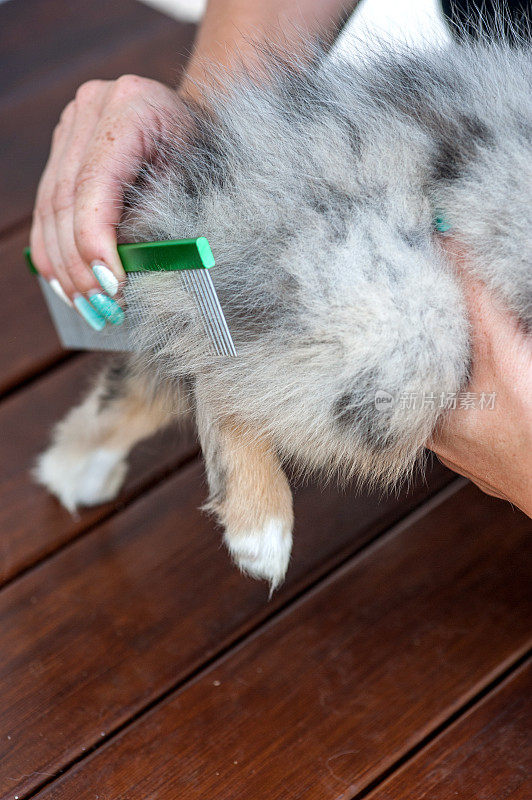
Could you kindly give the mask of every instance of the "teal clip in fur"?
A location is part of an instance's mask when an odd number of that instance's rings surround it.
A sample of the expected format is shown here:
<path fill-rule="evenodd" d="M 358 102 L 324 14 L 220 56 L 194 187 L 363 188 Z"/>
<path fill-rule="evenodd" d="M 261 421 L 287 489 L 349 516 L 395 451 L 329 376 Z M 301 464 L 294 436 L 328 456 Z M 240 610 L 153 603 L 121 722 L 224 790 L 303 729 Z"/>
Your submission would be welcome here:
<path fill-rule="evenodd" d="M 124 244 L 118 245 L 118 252 L 129 282 L 148 273 L 173 272 L 179 273 L 183 287 L 193 299 L 199 312 L 203 327 L 217 355 L 236 356 L 236 350 L 214 287 L 209 271 L 216 263 L 208 240 L 204 237 L 189 239 Z M 119 329 L 108 326 L 100 332 L 91 331 L 75 310 L 69 306 L 53 292 L 45 279 L 38 276 L 51 316 L 63 345 L 69 348 L 103 350 L 133 350 L 127 323 Z M 30 249 L 26 248 L 24 253 L 29 269 L 34 275 L 38 273 L 32 261 Z"/>
<path fill-rule="evenodd" d="M 441 211 L 437 211 L 434 220 L 434 226 L 437 231 L 441 233 L 447 233 L 451 229 L 451 225 L 446 219 L 444 215 Z"/>

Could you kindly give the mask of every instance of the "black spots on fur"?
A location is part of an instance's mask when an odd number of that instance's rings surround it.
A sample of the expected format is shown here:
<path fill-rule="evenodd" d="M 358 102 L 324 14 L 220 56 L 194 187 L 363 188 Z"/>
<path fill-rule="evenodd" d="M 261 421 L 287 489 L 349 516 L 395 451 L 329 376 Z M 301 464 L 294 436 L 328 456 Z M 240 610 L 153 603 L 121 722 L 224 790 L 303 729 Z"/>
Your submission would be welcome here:
<path fill-rule="evenodd" d="M 469 383 L 472 377 L 473 371 L 473 357 L 471 352 L 469 352 L 465 361 L 462 366 L 462 374 L 460 382 L 460 389 L 465 389 Z"/>
<path fill-rule="evenodd" d="M 389 113 L 390 106 L 417 125 L 422 127 L 436 144 L 432 168 L 434 180 L 454 181 L 462 175 L 469 162 L 476 157 L 481 148 L 491 148 L 495 143 L 495 133 L 475 114 L 464 114 L 453 104 L 453 96 L 463 101 L 464 92 L 452 71 L 440 70 L 421 54 L 409 56 L 398 62 L 394 59 L 381 64 L 375 78 L 372 101 Z M 444 98 L 443 105 L 435 98 Z"/>
<path fill-rule="evenodd" d="M 419 250 L 424 248 L 427 243 L 427 234 L 425 230 L 421 228 L 413 229 L 404 229 L 398 228 L 398 235 L 407 246 L 413 250 Z"/>
<path fill-rule="evenodd" d="M 348 235 L 349 225 L 352 221 L 356 208 L 356 203 L 352 196 L 331 184 L 324 184 L 318 188 L 314 189 L 309 199 L 309 204 L 312 209 L 325 219 L 328 227 L 331 239 L 336 242 L 343 240 Z"/>
<path fill-rule="evenodd" d="M 114 361 L 107 370 L 103 379 L 103 383 L 99 398 L 99 412 L 103 411 L 112 403 L 125 397 L 127 393 L 127 387 L 130 376 L 130 370 L 127 358 L 119 358 Z"/>
<path fill-rule="evenodd" d="M 199 192 L 203 186 L 215 186 L 221 189 L 225 187 L 228 177 L 228 163 L 226 151 L 222 144 L 220 132 L 216 130 L 215 124 L 209 120 L 198 118 L 187 146 L 190 146 L 195 165 L 194 179 L 189 188 L 189 192 Z"/>
<path fill-rule="evenodd" d="M 352 152 L 358 157 L 361 151 L 362 143 L 362 137 L 359 127 L 351 117 L 349 109 L 345 108 L 336 100 L 334 90 L 331 86 L 326 86 L 326 78 L 321 69 L 297 71 L 290 67 L 284 71 L 285 78 L 281 81 L 280 94 L 282 100 L 279 111 L 290 125 L 302 125 L 306 128 L 309 123 L 335 120 L 340 127 L 344 129 L 347 141 Z"/>
<path fill-rule="evenodd" d="M 358 409 L 356 404 L 353 400 L 353 394 L 346 392 L 337 398 L 334 402 L 332 410 L 332 415 L 334 420 L 342 429 L 351 428 L 356 424 L 357 418 L 357 413 Z"/>
<path fill-rule="evenodd" d="M 257 340 L 274 330 L 286 329 L 293 332 L 301 327 L 300 301 L 298 299 L 300 292 L 300 284 L 296 277 L 287 272 L 276 270 L 272 277 L 271 287 L 262 286 L 255 296 L 251 285 L 245 299 L 239 298 L 229 287 L 226 291 L 221 287 L 218 294 L 230 330 L 236 343 L 249 342 Z"/>
<path fill-rule="evenodd" d="M 396 109 L 408 117 L 414 117 L 423 123 L 424 117 L 427 123 L 432 115 L 430 97 L 435 92 L 446 96 L 453 87 L 452 80 L 449 75 L 443 75 L 421 54 L 414 53 L 399 61 L 394 57 L 389 60 L 385 57 L 379 64 L 378 71 L 373 77 L 372 101 L 378 106 L 382 107 L 388 112 L 391 107 Z"/>
<path fill-rule="evenodd" d="M 358 127 L 355 123 L 350 120 L 346 120 L 347 137 L 351 149 L 354 155 L 360 156 L 362 151 L 362 138 L 361 133 Z"/>
<path fill-rule="evenodd" d="M 460 123 L 468 139 L 474 144 L 481 144 L 487 146 L 492 147 L 494 143 L 494 137 L 488 126 L 477 117 L 473 116 L 462 115 L 460 119 Z"/>
<path fill-rule="evenodd" d="M 334 100 L 329 98 L 329 93 L 324 90 L 321 77 L 319 71 L 307 70 L 301 72 L 295 71 L 290 67 L 280 73 L 283 77 L 280 82 L 280 94 L 283 102 L 280 107 L 280 111 L 288 122 L 293 123 L 303 119 L 312 120 L 329 116 L 334 112 Z"/>
<path fill-rule="evenodd" d="M 461 115 L 456 121 L 448 121 L 442 124 L 433 164 L 433 176 L 436 180 L 450 182 L 460 178 L 467 166 L 475 157 L 482 147 L 489 148 L 493 147 L 495 139 L 494 135 L 482 121 L 475 116 Z"/>
<path fill-rule="evenodd" d="M 375 402 L 368 403 L 366 399 L 361 399 L 364 394 L 354 391 L 342 393 L 333 403 L 332 414 L 335 426 L 339 429 L 343 435 L 356 436 L 364 446 L 373 451 L 382 451 L 390 448 L 394 444 L 394 440 L 389 431 L 388 414 L 377 408 Z M 372 382 L 367 375 L 364 381 L 370 396 L 372 392 L 376 395 L 379 389 L 376 374 Z M 367 398 L 366 393 L 363 398 Z"/>
<path fill-rule="evenodd" d="M 437 148 L 433 166 L 433 176 L 438 181 L 450 181 L 457 180 L 461 174 L 464 162 L 463 153 L 456 143 L 446 140 L 441 140 Z"/>

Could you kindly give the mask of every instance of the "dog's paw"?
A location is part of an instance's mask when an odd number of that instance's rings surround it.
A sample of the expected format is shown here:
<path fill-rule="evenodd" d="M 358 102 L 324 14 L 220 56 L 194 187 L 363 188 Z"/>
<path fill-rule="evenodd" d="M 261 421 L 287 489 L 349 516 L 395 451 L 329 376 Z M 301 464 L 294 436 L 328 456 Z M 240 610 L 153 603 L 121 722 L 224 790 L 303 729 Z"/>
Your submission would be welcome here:
<path fill-rule="evenodd" d="M 280 518 L 269 518 L 261 528 L 244 532 L 232 533 L 226 530 L 225 537 L 225 542 L 237 566 L 244 572 L 256 578 L 263 579 L 269 582 L 272 592 L 284 579 L 288 567 L 292 546 L 291 522 L 287 523 Z"/>
<path fill-rule="evenodd" d="M 127 469 L 127 465 L 122 454 L 108 449 L 100 448 L 83 452 L 80 448 L 58 444 L 54 445 L 42 454 L 39 458 L 33 472 L 34 479 L 53 493 L 68 510 L 72 512 L 79 506 L 90 506 L 107 502 L 116 496 L 122 485 Z"/>

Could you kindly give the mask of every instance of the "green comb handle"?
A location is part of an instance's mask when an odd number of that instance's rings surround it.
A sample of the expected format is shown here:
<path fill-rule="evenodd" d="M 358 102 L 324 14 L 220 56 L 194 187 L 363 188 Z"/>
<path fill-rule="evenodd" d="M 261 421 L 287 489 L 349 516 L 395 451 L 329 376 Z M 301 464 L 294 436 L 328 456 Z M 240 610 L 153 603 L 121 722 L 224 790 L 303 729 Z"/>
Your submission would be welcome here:
<path fill-rule="evenodd" d="M 126 273 L 133 272 L 169 271 L 197 269 L 208 269 L 215 265 L 215 261 L 208 241 L 204 236 L 199 238 L 127 244 L 118 245 L 118 252 L 123 266 Z M 25 247 L 24 254 L 30 271 L 37 275 L 37 271 L 32 261 L 30 249 Z"/>
<path fill-rule="evenodd" d="M 166 271 L 197 269 L 208 269 L 215 265 L 215 261 L 208 241 L 204 236 L 193 239 L 188 239 L 152 242 L 118 245 L 118 252 L 124 268 L 125 272 Z"/>

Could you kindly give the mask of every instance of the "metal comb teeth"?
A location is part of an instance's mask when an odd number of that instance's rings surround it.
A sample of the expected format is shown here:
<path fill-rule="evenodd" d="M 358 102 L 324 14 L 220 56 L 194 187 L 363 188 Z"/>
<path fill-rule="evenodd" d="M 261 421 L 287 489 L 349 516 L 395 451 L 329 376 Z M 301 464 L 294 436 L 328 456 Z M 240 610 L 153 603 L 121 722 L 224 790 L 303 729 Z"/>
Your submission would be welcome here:
<path fill-rule="evenodd" d="M 212 344 L 214 351 L 218 355 L 236 356 L 236 350 L 222 309 L 210 275 L 207 269 L 200 270 L 187 270 L 181 272 L 181 278 L 186 289 L 194 298 L 200 310 L 204 329 Z"/>
<path fill-rule="evenodd" d="M 211 345 L 214 354 L 220 356 L 236 356 L 236 350 L 209 271 L 215 262 L 208 240 L 204 236 L 193 239 L 189 239 L 123 244 L 118 246 L 118 252 L 125 270 L 130 280 L 150 272 L 180 272 L 183 287 L 193 299 L 198 310 L 204 331 Z M 112 329 L 108 326 L 97 334 L 90 330 L 75 311 L 67 306 L 52 293 L 44 279 L 39 279 L 55 324 L 63 344 L 68 347 L 88 349 L 134 350 L 133 344 L 128 335 L 127 315 L 122 329 Z M 29 249 L 25 249 L 25 256 L 31 271 L 36 273 Z"/>

